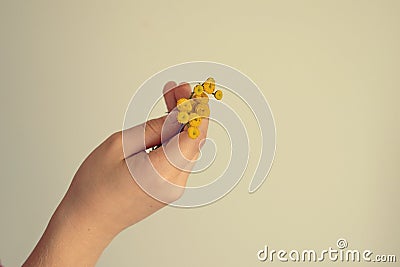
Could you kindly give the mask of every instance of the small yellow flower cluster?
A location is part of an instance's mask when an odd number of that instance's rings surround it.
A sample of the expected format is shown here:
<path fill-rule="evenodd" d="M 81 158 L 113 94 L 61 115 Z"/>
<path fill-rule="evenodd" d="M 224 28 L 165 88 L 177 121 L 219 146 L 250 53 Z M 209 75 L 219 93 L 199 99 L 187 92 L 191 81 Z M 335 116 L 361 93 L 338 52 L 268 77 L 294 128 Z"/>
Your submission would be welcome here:
<path fill-rule="evenodd" d="M 178 122 L 183 125 L 182 129 L 186 126 L 188 126 L 187 130 L 189 138 L 196 139 L 200 134 L 200 130 L 197 128 L 200 126 L 202 118 L 208 117 L 210 114 L 210 112 L 208 104 L 209 98 L 207 94 L 212 94 L 218 100 L 222 100 L 223 94 L 221 90 L 215 90 L 215 80 L 210 77 L 202 84 L 198 84 L 194 86 L 193 91 L 188 99 L 182 98 L 177 101 L 177 108 L 179 111 L 177 118 Z"/>

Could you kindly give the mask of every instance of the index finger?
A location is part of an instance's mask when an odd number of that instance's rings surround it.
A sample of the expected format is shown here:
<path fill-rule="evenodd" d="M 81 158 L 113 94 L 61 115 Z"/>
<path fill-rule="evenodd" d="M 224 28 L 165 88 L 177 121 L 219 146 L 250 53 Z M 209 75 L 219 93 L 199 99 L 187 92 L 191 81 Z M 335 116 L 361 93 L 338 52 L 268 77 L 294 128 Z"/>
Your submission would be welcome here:
<path fill-rule="evenodd" d="M 191 93 L 191 88 L 189 84 L 187 83 L 182 83 L 178 85 L 175 82 L 171 81 L 166 83 L 163 89 L 163 91 L 164 97 L 168 112 L 171 112 L 173 108 L 175 108 L 177 104 L 177 100 L 181 98 L 189 98 Z"/>

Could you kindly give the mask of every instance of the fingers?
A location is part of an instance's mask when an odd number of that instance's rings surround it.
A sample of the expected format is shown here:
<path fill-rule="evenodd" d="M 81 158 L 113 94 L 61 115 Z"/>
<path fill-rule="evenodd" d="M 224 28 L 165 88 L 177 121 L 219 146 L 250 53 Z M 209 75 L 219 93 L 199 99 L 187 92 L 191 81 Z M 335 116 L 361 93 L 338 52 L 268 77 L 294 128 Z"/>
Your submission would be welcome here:
<path fill-rule="evenodd" d="M 140 152 L 126 159 L 127 166 L 136 182 L 148 195 L 164 203 L 170 203 L 178 199 L 183 193 L 189 173 L 192 169 L 199 155 L 201 146 L 204 142 L 206 136 L 208 124 L 208 120 L 206 118 L 200 127 L 201 135 L 196 139 L 191 139 L 185 130 L 172 138 L 161 147 L 147 154 L 146 152 Z"/>
<path fill-rule="evenodd" d="M 167 111 L 170 112 L 176 105 L 176 101 L 174 92 L 174 88 L 178 85 L 175 82 L 171 81 L 169 81 L 164 85 L 163 92 L 165 103 L 167 107 Z"/>
<path fill-rule="evenodd" d="M 171 112 L 174 107 L 176 107 L 177 101 L 181 98 L 189 98 L 191 93 L 191 88 L 189 84 L 187 83 L 182 83 L 178 85 L 174 82 L 171 81 L 165 84 L 163 91 L 164 97 L 168 112 Z"/>
<path fill-rule="evenodd" d="M 159 118 L 150 120 L 144 123 L 125 130 L 123 132 L 123 136 L 124 158 L 126 158 L 145 149 L 159 145 L 163 142 L 169 140 L 170 138 L 178 133 L 180 126 L 176 119 L 176 111 L 172 110 L 176 107 L 177 100 L 184 97 L 189 98 L 191 91 L 190 85 L 186 83 L 181 84 L 178 86 L 173 81 L 166 83 L 163 90 L 165 103 L 169 112 L 171 112 L 168 116 L 164 116 Z"/>
<path fill-rule="evenodd" d="M 200 132 L 200 136 L 195 139 L 190 138 L 187 133 L 187 131 L 184 131 L 170 139 L 169 141 L 164 143 L 162 147 L 156 150 L 152 151 L 149 155 L 153 163 L 154 160 L 154 165 L 159 172 L 165 179 L 169 180 L 173 177 L 179 172 L 190 172 L 193 166 L 194 161 L 196 160 L 200 152 L 200 147 L 204 144 L 207 132 L 208 124 L 208 119 L 203 119 L 202 123 L 199 128 Z M 158 166 L 155 162 L 165 162 L 169 164 L 165 166 Z M 165 176 L 163 171 L 166 171 Z"/>
<path fill-rule="evenodd" d="M 164 116 L 159 118 L 150 120 L 146 122 L 122 131 L 122 139 L 124 153 L 123 158 L 126 158 L 134 154 L 144 150 L 151 147 L 155 146 L 161 143 L 161 130 L 163 126 L 167 116 Z M 165 133 L 168 134 L 172 137 L 174 132 L 175 133 L 178 131 L 179 127 L 178 125 L 171 125 L 169 126 L 170 131 Z M 172 123 L 172 119 L 168 122 Z M 175 132 L 172 131 L 175 130 Z"/>
<path fill-rule="evenodd" d="M 125 160 L 128 168 L 137 185 L 147 194 L 151 197 L 159 201 L 167 204 L 172 202 L 179 198 L 183 192 L 183 188 L 179 186 L 176 186 L 165 179 L 159 174 L 150 159 L 148 154 L 144 151 L 142 151 L 126 159 Z M 163 161 L 156 164 L 162 165 Z"/>
<path fill-rule="evenodd" d="M 169 112 L 167 116 L 152 120 L 124 131 L 124 142 L 125 161 L 132 175 L 136 182 L 147 194 L 160 201 L 166 203 L 170 203 L 179 198 L 183 192 L 188 176 L 194 165 L 199 155 L 201 146 L 204 142 L 206 137 L 208 126 L 208 119 L 204 119 L 199 127 L 200 133 L 199 137 L 195 139 L 190 138 L 186 130 L 179 133 L 181 126 L 176 117 L 177 113 L 176 104 L 178 99 L 183 98 L 189 98 L 191 93 L 191 88 L 189 84 L 183 83 L 177 86 L 175 82 L 168 82 L 164 87 L 163 92 L 166 105 Z M 154 146 L 162 143 L 161 147 L 149 153 L 144 152 L 146 148 Z"/>

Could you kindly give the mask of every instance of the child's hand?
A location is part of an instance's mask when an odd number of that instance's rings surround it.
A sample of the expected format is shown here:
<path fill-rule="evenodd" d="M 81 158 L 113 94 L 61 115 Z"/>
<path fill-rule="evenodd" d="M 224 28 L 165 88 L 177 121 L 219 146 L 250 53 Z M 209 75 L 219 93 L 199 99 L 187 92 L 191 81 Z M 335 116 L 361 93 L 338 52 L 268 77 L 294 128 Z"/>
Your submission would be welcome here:
<path fill-rule="evenodd" d="M 163 194 L 160 198 L 167 202 L 171 202 L 177 199 L 183 192 L 189 173 L 173 166 L 170 162 L 171 157 L 182 157 L 180 153 L 168 153 L 167 160 L 164 150 L 159 148 L 147 154 L 140 152 L 147 148 L 152 147 L 161 143 L 161 130 L 166 119 L 166 116 L 146 122 L 143 126 L 145 130 L 145 139 L 142 131 L 128 130 L 124 131 L 124 148 L 122 142 L 122 132 L 115 133 L 108 138 L 87 157 L 78 170 L 65 196 L 52 217 L 46 230 L 36 247 L 23 266 L 91 266 L 95 264 L 102 251 L 115 236 L 121 231 L 155 212 L 166 205 L 145 193 L 132 177 L 130 172 L 140 174 L 139 180 L 146 180 L 148 186 L 157 187 L 155 191 Z M 183 132 L 174 138 L 186 160 L 194 160 L 198 157 L 200 145 L 205 138 L 208 123 L 205 119 L 201 126 L 201 135 L 196 139 L 189 138 L 187 133 Z M 192 91 L 188 84 L 182 84 L 178 86 L 173 82 L 165 84 L 164 93 L 164 99 L 169 112 L 176 106 L 177 100 L 184 97 L 188 98 Z M 167 182 L 163 183 L 152 174 L 148 172 L 148 166 L 136 166 L 145 161 L 151 163 L 162 178 L 172 183 L 183 187 L 179 192 L 171 190 Z M 167 149 L 177 149 L 168 144 Z M 173 161 L 183 162 L 178 158 L 174 158 Z M 170 132 L 177 134 L 176 130 Z"/>

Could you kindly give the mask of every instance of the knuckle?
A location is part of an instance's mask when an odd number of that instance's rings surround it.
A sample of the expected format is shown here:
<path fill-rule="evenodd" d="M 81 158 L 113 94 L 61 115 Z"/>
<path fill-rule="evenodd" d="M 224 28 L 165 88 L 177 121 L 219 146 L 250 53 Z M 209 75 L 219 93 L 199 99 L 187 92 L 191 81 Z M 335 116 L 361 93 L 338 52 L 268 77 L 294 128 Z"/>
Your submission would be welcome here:
<path fill-rule="evenodd" d="M 107 139 L 105 143 L 108 150 L 115 151 L 121 151 L 122 149 L 122 134 L 121 130 L 110 135 Z"/>
<path fill-rule="evenodd" d="M 150 120 L 146 122 L 146 131 L 149 131 L 149 134 L 154 135 L 158 135 L 161 131 L 163 124 L 165 120 L 165 117 L 160 117 L 162 118 L 154 119 Z"/>

